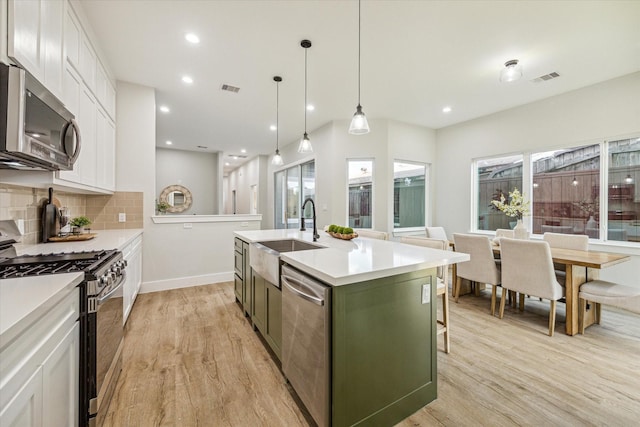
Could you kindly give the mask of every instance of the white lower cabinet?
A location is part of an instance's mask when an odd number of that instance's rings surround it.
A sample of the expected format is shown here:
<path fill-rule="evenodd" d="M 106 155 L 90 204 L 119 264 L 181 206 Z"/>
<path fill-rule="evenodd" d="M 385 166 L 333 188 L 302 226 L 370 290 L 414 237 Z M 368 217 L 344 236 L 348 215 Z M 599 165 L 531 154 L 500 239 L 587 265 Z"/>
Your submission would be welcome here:
<path fill-rule="evenodd" d="M 138 236 L 134 241 L 126 246 L 123 250 L 123 258 L 127 261 L 126 274 L 126 279 L 123 291 L 124 295 L 123 302 L 123 310 L 124 316 L 123 323 L 126 323 L 138 293 L 140 289 L 142 276 L 142 236 Z"/>
<path fill-rule="evenodd" d="M 79 321 L 79 288 L 75 289 L 32 325 L 29 329 L 0 351 L 0 426 L 70 426 L 74 427 L 78 425 L 79 409 Z"/>

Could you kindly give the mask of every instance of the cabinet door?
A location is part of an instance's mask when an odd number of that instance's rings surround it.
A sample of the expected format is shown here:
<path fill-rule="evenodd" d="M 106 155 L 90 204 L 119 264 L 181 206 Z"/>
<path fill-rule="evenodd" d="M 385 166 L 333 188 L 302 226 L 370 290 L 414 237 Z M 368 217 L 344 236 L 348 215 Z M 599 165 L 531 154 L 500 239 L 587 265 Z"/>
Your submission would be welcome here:
<path fill-rule="evenodd" d="M 237 302 L 241 302 L 242 300 L 242 291 L 243 285 L 242 280 L 238 276 L 234 274 L 234 290 Z"/>
<path fill-rule="evenodd" d="M 44 48 L 42 44 L 43 38 L 41 33 L 43 25 L 44 15 L 43 0 L 31 0 L 27 1 L 19 0 L 9 0 L 8 5 L 8 55 L 14 59 L 39 80 L 42 81 L 44 76 Z"/>
<path fill-rule="evenodd" d="M 96 113 L 96 186 L 108 190 L 115 190 L 115 131 L 114 126 L 109 119 L 105 111 L 100 107 L 98 107 Z"/>
<path fill-rule="evenodd" d="M 62 96 L 63 68 L 63 35 L 65 2 L 56 0 L 44 0 L 42 9 L 43 11 L 42 32 L 44 52 L 44 70 L 43 81 L 46 87 L 60 100 Z"/>
<path fill-rule="evenodd" d="M 78 396 L 79 370 L 79 325 L 77 321 L 72 328 L 45 361 L 42 367 L 43 407 L 43 418 L 49 426 L 78 426 Z"/>
<path fill-rule="evenodd" d="M 242 277 L 243 281 L 243 308 L 246 314 L 250 316 L 252 315 L 251 307 L 252 303 L 252 288 L 251 284 L 252 270 L 250 266 L 249 243 L 242 241 L 243 265 L 243 273 Z"/>
<path fill-rule="evenodd" d="M 266 288 L 266 302 L 267 308 L 266 331 L 266 335 L 265 337 L 270 346 L 279 359 L 281 359 L 282 335 L 282 299 L 281 290 L 273 284 L 267 281 Z"/>
<path fill-rule="evenodd" d="M 77 18 L 72 8 L 68 5 L 66 13 L 64 32 L 64 43 L 66 58 L 65 59 L 77 69 L 79 68 L 80 48 L 80 43 L 82 36 L 82 30 Z"/>
<path fill-rule="evenodd" d="M 79 57 L 80 66 L 79 71 L 82 78 L 91 91 L 95 91 L 96 71 L 96 54 L 87 36 L 82 31 L 81 35 Z"/>
<path fill-rule="evenodd" d="M 39 427 L 43 426 L 43 412 L 42 407 L 43 403 L 42 382 L 42 368 L 38 367 L 37 369 L 13 398 L 0 412 L 0 426 Z"/>
<path fill-rule="evenodd" d="M 266 303 L 266 280 L 256 273 L 252 273 L 252 294 L 253 302 L 251 314 L 251 318 L 253 323 L 264 335 L 266 332 L 265 328 L 267 308 Z"/>

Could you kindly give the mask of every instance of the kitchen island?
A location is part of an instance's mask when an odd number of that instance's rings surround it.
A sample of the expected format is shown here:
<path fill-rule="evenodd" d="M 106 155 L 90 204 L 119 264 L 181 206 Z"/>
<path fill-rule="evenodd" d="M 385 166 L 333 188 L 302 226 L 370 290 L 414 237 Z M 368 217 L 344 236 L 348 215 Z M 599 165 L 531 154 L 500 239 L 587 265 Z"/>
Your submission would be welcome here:
<path fill-rule="evenodd" d="M 328 320 L 327 333 L 327 405 L 320 403 L 323 386 L 322 375 L 314 372 L 318 377 L 317 392 L 309 396 L 292 380 L 292 386 L 314 418 L 321 425 L 343 426 L 354 425 L 383 426 L 396 424 L 437 397 L 436 346 L 436 267 L 469 260 L 469 255 L 384 241 L 362 238 L 344 241 L 323 233 L 316 244 L 324 248 L 280 253 L 281 262 L 327 287 Z M 280 283 L 269 283 L 250 269 L 244 268 L 245 290 L 253 296 L 247 300 L 252 321 L 265 337 L 275 354 L 281 358 L 285 377 L 292 353 L 288 346 L 300 346 L 300 342 L 287 342 L 291 339 L 286 318 L 292 318 L 290 305 L 279 301 Z M 289 230 L 236 231 L 236 254 L 244 254 L 237 249 L 254 243 L 290 239 L 312 242 L 312 233 Z M 304 321 L 305 315 L 301 312 L 292 316 L 300 320 L 298 327 L 310 327 Z M 306 356 L 312 365 L 320 363 L 314 350 Z M 235 267 L 246 265 L 246 258 L 237 258 Z M 314 371 L 316 366 L 299 368 Z M 257 313 L 258 322 L 252 320 Z M 304 344 L 298 351 L 305 351 Z"/>

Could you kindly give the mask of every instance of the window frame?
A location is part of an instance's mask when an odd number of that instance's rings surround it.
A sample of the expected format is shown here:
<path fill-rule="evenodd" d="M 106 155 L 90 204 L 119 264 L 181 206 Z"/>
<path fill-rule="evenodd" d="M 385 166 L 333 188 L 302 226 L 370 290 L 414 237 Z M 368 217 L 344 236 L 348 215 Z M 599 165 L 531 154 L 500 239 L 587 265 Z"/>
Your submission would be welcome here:
<path fill-rule="evenodd" d="M 370 202 L 371 210 L 371 227 L 358 227 L 356 228 L 371 229 L 375 229 L 375 173 L 376 167 L 375 162 L 375 158 L 371 157 L 364 158 L 346 158 L 346 213 L 345 224 L 349 225 L 350 208 L 349 179 L 349 166 L 350 162 L 362 162 L 371 161 L 371 204 Z"/>
<path fill-rule="evenodd" d="M 609 176 L 610 172 L 609 157 L 609 143 L 629 139 L 640 139 L 640 132 L 626 134 L 594 140 L 586 140 L 563 145 L 557 145 L 507 153 L 500 153 L 471 159 L 471 180 L 470 187 L 472 191 L 470 203 L 469 228 L 473 233 L 492 235 L 496 232 L 492 230 L 480 230 L 478 226 L 479 183 L 478 174 L 478 162 L 489 159 L 519 155 L 523 156 L 523 169 L 522 184 L 526 199 L 533 203 L 533 180 L 532 167 L 534 154 L 548 151 L 561 150 L 571 150 L 586 146 L 599 145 L 599 160 L 600 164 L 599 173 L 599 218 L 608 218 L 609 204 Z M 589 238 L 590 243 L 594 243 L 635 247 L 640 246 L 640 241 L 608 240 L 608 220 L 599 222 L 599 238 Z M 533 230 L 532 216 L 528 215 L 522 219 L 528 230 Z M 541 234 L 535 234 L 531 234 L 540 238 Z M 640 185 L 636 181 L 633 185 Z"/>
<path fill-rule="evenodd" d="M 430 217 L 429 212 L 430 200 L 431 164 L 426 162 L 406 160 L 394 158 L 391 164 L 391 172 L 390 193 L 389 222 L 394 234 L 400 234 L 412 232 L 424 231 L 429 222 Z M 400 227 L 396 227 L 394 218 L 395 214 L 394 208 L 395 206 L 395 163 L 401 163 L 415 165 L 424 167 L 424 223 L 422 226 Z"/>

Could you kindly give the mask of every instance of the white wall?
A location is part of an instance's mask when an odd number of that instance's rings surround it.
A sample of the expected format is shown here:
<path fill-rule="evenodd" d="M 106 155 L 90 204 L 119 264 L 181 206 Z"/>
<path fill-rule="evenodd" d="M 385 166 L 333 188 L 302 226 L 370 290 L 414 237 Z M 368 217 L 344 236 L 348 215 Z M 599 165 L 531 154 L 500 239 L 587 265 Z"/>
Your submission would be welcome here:
<path fill-rule="evenodd" d="M 298 140 L 283 146 L 280 150 L 285 163 L 282 167 L 274 168 L 269 162 L 269 193 L 268 206 L 273 207 L 273 175 L 276 170 L 286 169 L 292 165 L 314 159 L 316 164 L 316 207 L 319 227 L 333 223 L 340 224 L 347 224 L 347 159 L 374 159 L 373 190 L 374 216 L 373 228 L 390 232 L 393 228 L 393 160 L 397 159 L 428 163 L 434 162 L 436 150 L 435 141 L 435 132 L 427 128 L 389 120 L 373 120 L 369 121 L 371 129 L 369 134 L 356 136 L 348 134 L 349 120 L 331 122 L 309 133 L 314 152 L 310 155 L 302 155 L 297 152 Z M 262 212 L 267 228 L 273 228 L 273 209 L 269 208 L 269 212 Z"/>
<path fill-rule="evenodd" d="M 437 130 L 437 167 L 435 175 L 437 191 L 434 224 L 445 227 L 448 233 L 470 231 L 471 192 L 471 163 L 474 158 L 517 152 L 558 148 L 596 142 L 625 135 L 640 134 L 640 72 L 616 79 L 460 124 Z M 602 271 L 602 277 L 613 280 L 619 280 L 640 285 L 637 273 L 640 269 L 640 257 L 636 255 L 632 261 Z M 640 248 L 592 245 L 593 249 L 614 251 L 640 255 Z"/>
<path fill-rule="evenodd" d="M 144 192 L 143 279 L 143 292 L 233 280 L 233 230 L 259 229 L 259 221 L 234 222 L 194 223 L 188 229 L 183 223 L 173 224 L 155 224 L 152 219 L 155 212 L 156 187 L 155 140 L 155 116 L 156 110 L 154 89 L 125 82 L 117 82 L 117 191 L 140 191 Z M 185 223 L 190 218 L 185 215 Z"/>
<path fill-rule="evenodd" d="M 210 215 L 219 213 L 218 208 L 218 154 L 168 149 L 156 147 L 156 199 L 164 188 L 170 185 L 181 185 L 187 188 L 192 194 L 192 206 L 181 214 L 189 214 Z"/>

